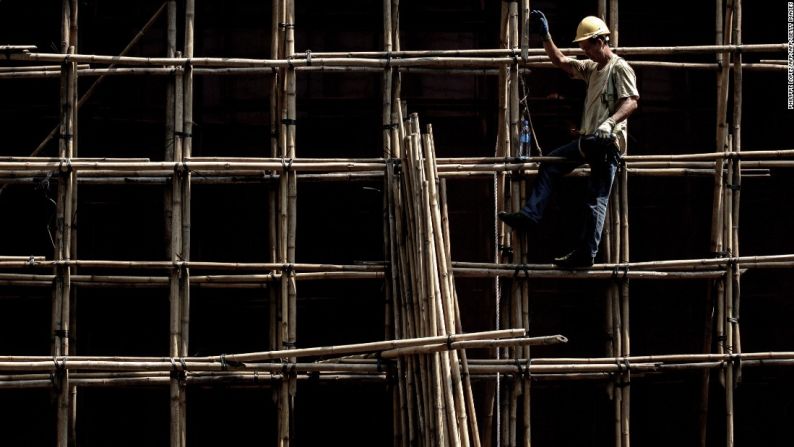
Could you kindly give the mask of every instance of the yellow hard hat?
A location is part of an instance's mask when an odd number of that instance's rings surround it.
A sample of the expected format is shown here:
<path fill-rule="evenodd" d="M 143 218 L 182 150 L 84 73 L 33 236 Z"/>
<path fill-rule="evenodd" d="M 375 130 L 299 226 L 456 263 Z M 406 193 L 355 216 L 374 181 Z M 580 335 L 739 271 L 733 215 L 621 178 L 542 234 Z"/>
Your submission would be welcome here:
<path fill-rule="evenodd" d="M 595 37 L 603 35 L 609 35 L 610 32 L 605 22 L 599 18 L 594 16 L 588 16 L 581 21 L 577 28 L 576 36 L 573 42 L 578 42 Z"/>

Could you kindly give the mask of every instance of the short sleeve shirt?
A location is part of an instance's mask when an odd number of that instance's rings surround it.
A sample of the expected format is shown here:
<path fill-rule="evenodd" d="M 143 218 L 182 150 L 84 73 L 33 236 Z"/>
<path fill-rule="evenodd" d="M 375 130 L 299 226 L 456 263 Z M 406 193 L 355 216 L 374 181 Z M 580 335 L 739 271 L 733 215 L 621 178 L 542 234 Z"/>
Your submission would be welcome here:
<path fill-rule="evenodd" d="M 592 134 L 600 125 L 616 111 L 619 100 L 624 98 L 631 97 L 640 98 L 636 85 L 636 76 L 633 70 L 626 61 L 618 56 L 613 55 L 604 67 L 599 70 L 596 62 L 589 60 L 582 60 L 570 59 L 575 69 L 574 78 L 584 80 L 587 85 L 587 91 L 580 129 L 582 135 Z M 627 119 L 617 124 L 613 132 L 617 139 L 618 146 L 621 152 L 625 154 L 627 139 Z"/>

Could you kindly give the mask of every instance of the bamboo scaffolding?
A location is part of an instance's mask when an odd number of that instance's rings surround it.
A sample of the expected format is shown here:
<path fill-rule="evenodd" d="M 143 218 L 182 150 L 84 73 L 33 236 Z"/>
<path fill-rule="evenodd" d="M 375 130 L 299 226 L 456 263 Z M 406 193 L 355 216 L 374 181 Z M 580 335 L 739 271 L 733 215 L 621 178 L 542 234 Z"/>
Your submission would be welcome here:
<path fill-rule="evenodd" d="M 29 180 L 55 173 L 62 179 L 58 192 L 58 241 L 53 261 L 37 257 L 0 257 L 0 268 L 53 268 L 53 275 L 0 275 L 0 284 L 53 287 L 54 356 L 37 359 L 0 356 L 0 370 L 24 372 L 0 379 L 0 388 L 52 387 L 50 376 L 29 371 L 51 371 L 63 383 L 58 396 L 58 445 L 73 444 L 76 386 L 137 386 L 170 384 L 172 400 L 172 445 L 186 445 L 185 386 L 237 384 L 278 388 L 278 444 L 289 445 L 294 431 L 293 404 L 297 380 L 386 380 L 379 360 L 397 358 L 398 386 L 393 397 L 395 445 L 480 445 L 470 377 L 496 381 L 496 415 L 487 417 L 485 443 L 518 445 L 518 398 L 523 395 L 524 443 L 530 444 L 529 386 L 532 380 L 604 380 L 615 377 L 624 386 L 632 376 L 703 369 L 708 392 L 708 370 L 719 370 L 724 376 L 727 445 L 733 445 L 733 397 L 740 359 L 744 366 L 793 365 L 794 355 L 785 352 L 741 354 L 738 320 L 740 275 L 748 268 L 792 268 L 794 255 L 738 257 L 739 189 L 742 175 L 765 174 L 751 169 L 794 167 L 794 150 L 740 152 L 742 70 L 785 70 L 780 63 L 742 63 L 742 52 L 782 52 L 787 45 L 741 45 L 741 1 L 728 0 L 725 16 L 718 1 L 716 46 L 615 48 L 622 55 L 716 54 L 719 63 L 635 61 L 633 67 L 718 70 L 717 151 L 709 154 L 627 156 L 628 168 L 621 172 L 607 230 L 610 262 L 588 270 L 568 271 L 526 263 L 526 241 L 501 229 L 495 236 L 496 245 L 513 245 L 519 264 L 502 264 L 497 250 L 495 263 L 452 263 L 442 178 L 494 177 L 495 210 L 518 208 L 525 178 L 550 158 L 515 159 L 518 121 L 517 78 L 530 67 L 551 67 L 541 49 L 528 49 L 526 29 L 518 37 L 518 2 L 503 2 L 500 50 L 401 51 L 399 43 L 399 1 L 383 0 L 384 52 L 294 53 L 294 1 L 273 2 L 272 59 L 195 58 L 193 54 L 193 0 L 186 0 L 185 57 L 168 50 L 167 58 L 109 56 L 77 54 L 77 1 L 64 0 L 62 54 L 13 52 L 36 50 L 31 46 L 1 46 L 6 60 L 63 62 L 56 73 L 48 66 L 21 67 L 0 73 L 0 78 L 61 77 L 62 93 L 60 159 L 0 159 L 0 177 L 8 182 Z M 611 294 L 607 309 L 615 341 L 609 357 L 597 359 L 531 359 L 528 338 L 468 341 L 462 330 L 453 277 L 496 277 L 496 326 L 529 328 L 528 284 L 513 285 L 510 302 L 501 305 L 499 276 L 514 276 L 520 267 L 528 278 L 611 279 L 622 282 Z M 175 154 L 163 162 L 77 159 L 77 74 L 92 76 L 119 75 L 174 75 L 177 87 L 168 93 L 169 137 L 174 136 Z M 383 159 L 299 159 L 295 157 L 295 84 L 298 71 L 320 71 L 325 73 L 376 72 L 383 76 Z M 318 180 L 385 179 L 384 232 L 386 262 L 357 266 L 295 263 L 297 179 Z M 496 158 L 475 163 L 472 159 L 434 159 L 432 132 L 421 135 L 415 114 L 405 130 L 399 101 L 400 73 L 447 73 L 499 76 L 499 129 Z M 713 252 L 729 252 L 716 259 L 629 262 L 627 175 L 714 176 Z M 171 262 L 78 260 L 73 225 L 77 186 L 79 181 L 172 184 L 166 201 Z M 130 358 L 76 357 L 68 335 L 75 327 L 73 294 L 78 287 L 125 285 L 171 288 L 171 358 Z M 298 356 L 321 356 L 360 351 L 364 345 L 296 349 L 296 280 L 389 279 L 385 324 L 386 338 L 379 359 L 352 359 L 348 362 L 296 363 Z M 630 356 L 628 279 L 714 279 L 717 311 L 719 353 L 660 356 Z M 269 159 L 191 158 L 192 78 L 197 75 L 261 75 L 273 75 L 271 106 L 272 151 Z M 271 214 L 270 263 L 190 262 L 190 208 L 192 183 L 276 182 L 279 194 L 269 196 Z M 267 352 L 196 358 L 188 357 L 190 287 L 270 288 L 271 334 Z M 615 387 L 616 445 L 629 447 L 629 387 Z M 122 276 L 77 274 L 76 268 L 169 269 L 170 276 Z M 493 347 L 496 359 L 468 360 L 465 348 Z M 241 275 L 189 275 L 189 268 L 255 272 Z M 726 128 L 730 69 L 733 73 L 733 133 Z M 615 46 L 618 38 L 617 0 L 611 0 L 608 12 Z M 110 68 L 77 67 L 78 62 L 110 64 Z M 176 1 L 167 1 L 169 14 L 175 18 Z M 523 24 L 530 2 L 521 0 Z M 606 15 L 606 0 L 601 0 L 598 13 Z M 81 371 L 128 371 L 121 373 L 86 373 Z M 706 426 L 703 418 L 701 438 L 705 444 Z M 499 389 L 501 374 L 509 385 Z M 165 2 L 144 29 L 164 10 Z M 278 358 L 281 363 L 255 363 Z"/>

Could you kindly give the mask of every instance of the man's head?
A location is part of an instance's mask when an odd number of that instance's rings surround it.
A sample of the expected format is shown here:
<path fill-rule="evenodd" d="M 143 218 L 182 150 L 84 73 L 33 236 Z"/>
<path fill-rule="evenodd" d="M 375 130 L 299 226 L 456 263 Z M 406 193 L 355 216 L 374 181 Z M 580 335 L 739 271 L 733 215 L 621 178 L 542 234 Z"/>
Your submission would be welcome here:
<path fill-rule="evenodd" d="M 590 59 L 600 63 L 608 59 L 610 52 L 608 44 L 610 31 L 605 23 L 599 17 L 589 16 L 583 19 L 578 26 L 576 36 L 574 40 Z"/>

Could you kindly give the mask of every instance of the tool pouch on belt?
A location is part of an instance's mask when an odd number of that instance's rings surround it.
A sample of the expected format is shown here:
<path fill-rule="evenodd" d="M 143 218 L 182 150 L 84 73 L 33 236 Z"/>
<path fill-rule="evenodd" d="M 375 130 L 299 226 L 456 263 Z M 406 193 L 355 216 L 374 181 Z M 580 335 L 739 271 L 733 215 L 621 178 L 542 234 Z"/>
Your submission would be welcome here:
<path fill-rule="evenodd" d="M 610 163 L 619 164 L 620 156 L 619 150 L 616 139 L 614 137 L 610 139 L 597 138 L 593 135 L 587 135 L 579 138 L 579 150 L 585 160 L 591 165 Z"/>

